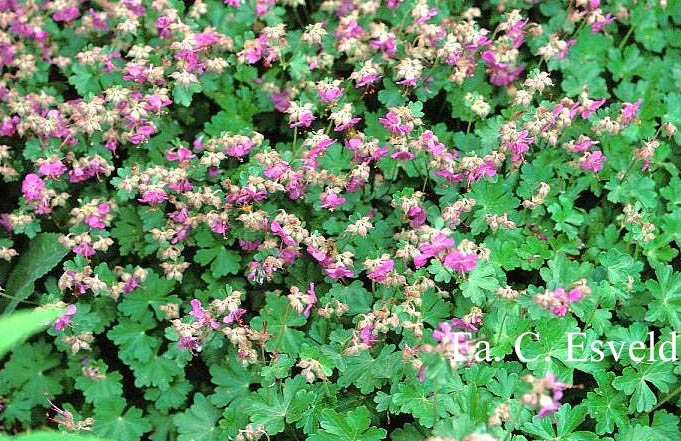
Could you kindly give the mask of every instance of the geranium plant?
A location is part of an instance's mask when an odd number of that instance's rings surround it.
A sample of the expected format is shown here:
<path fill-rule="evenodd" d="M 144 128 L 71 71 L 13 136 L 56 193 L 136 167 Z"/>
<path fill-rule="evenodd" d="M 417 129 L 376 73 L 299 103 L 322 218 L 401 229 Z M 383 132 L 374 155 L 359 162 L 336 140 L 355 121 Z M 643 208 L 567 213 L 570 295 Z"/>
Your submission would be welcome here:
<path fill-rule="evenodd" d="M 680 141 L 681 3 L 677 0 L 520 0 L 475 2 L 435 0 L 120 0 L 5 0 L 0 3 L 0 176 L 5 190 L 0 209 L 0 314 L 31 308 L 58 313 L 45 332 L 20 344 L 0 360 L 0 430 L 12 435 L 45 428 L 119 441 L 299 441 L 382 441 L 678 440 L 681 381 L 681 212 Z"/>

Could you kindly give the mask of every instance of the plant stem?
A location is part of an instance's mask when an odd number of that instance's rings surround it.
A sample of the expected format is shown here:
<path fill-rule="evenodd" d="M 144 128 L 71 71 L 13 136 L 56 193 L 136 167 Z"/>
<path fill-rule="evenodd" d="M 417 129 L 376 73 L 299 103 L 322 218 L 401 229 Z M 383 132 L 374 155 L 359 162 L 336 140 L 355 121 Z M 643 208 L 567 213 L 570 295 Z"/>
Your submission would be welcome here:
<path fill-rule="evenodd" d="M 627 33 L 625 35 L 623 39 L 620 43 L 618 47 L 618 49 L 620 49 L 621 50 L 628 40 L 632 33 L 634 29 L 634 28 L 633 24 L 629 29 Z"/>
<path fill-rule="evenodd" d="M 681 387 L 680 385 L 677 389 L 663 399 L 658 404 L 653 410 L 654 411 L 656 410 L 672 398 L 680 393 L 681 393 Z"/>

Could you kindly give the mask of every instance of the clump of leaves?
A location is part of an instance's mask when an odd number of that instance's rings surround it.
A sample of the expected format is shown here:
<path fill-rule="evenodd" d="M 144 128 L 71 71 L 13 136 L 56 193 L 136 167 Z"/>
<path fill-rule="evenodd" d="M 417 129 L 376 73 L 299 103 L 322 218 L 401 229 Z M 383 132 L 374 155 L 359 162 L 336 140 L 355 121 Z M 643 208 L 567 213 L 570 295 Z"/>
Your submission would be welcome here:
<path fill-rule="evenodd" d="M 0 51 L 0 177 L 6 190 L 0 209 L 0 314 L 14 314 L 0 320 L 0 427 L 10 434 L 50 428 L 116 440 L 358 441 L 481 440 L 678 440 L 681 375 L 678 359 L 681 324 L 681 180 L 679 87 L 681 4 L 677 1 L 492 1 L 475 3 L 416 0 L 305 2 L 262 0 L 128 0 L 107 2 L 4 2 Z M 29 323 L 48 330 L 29 339 Z"/>

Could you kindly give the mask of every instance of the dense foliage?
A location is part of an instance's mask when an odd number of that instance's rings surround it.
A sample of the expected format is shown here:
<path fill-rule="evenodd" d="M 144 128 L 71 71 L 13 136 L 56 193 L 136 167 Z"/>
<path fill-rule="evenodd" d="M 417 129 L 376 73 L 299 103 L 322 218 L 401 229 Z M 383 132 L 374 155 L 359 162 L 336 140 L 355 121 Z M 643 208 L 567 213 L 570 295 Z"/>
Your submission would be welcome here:
<path fill-rule="evenodd" d="M 681 380 L 677 332 L 681 332 L 681 134 L 681 0 L 639 0 L 492 0 L 471 5 L 458 0 L 194 0 L 53 0 L 1 0 L 0 5 L 0 170 L 3 192 L 0 204 L 0 310 L 65 308 L 48 331 L 21 344 L 0 360 L 0 428 L 8 434 L 49 427 L 117 440 L 419 441 L 429 438 L 462 441 L 597 440 L 678 441 Z M 651 348 L 635 349 L 635 342 L 651 340 Z"/>

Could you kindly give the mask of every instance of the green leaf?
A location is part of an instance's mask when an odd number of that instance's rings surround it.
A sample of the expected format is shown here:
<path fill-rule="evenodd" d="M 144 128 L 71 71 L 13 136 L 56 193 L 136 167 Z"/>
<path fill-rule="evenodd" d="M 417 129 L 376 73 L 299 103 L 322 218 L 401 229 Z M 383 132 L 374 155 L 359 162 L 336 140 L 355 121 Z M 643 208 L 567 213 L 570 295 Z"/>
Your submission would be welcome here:
<path fill-rule="evenodd" d="M 379 441 L 385 438 L 387 434 L 386 430 L 370 426 L 370 415 L 368 409 L 364 406 L 360 406 L 354 410 L 341 414 L 331 409 L 324 409 L 321 414 L 321 422 L 322 430 L 308 438 L 309 441 Z"/>
<path fill-rule="evenodd" d="M 166 412 L 171 409 L 182 408 L 189 394 L 192 390 L 193 386 L 190 382 L 183 378 L 178 377 L 166 389 L 156 388 L 146 388 L 144 396 L 148 401 L 153 401 L 156 408 L 162 412 Z"/>
<path fill-rule="evenodd" d="M 187 86 L 177 83 L 174 84 L 173 91 L 173 100 L 177 103 L 181 105 L 186 107 L 190 105 L 192 101 L 192 96 L 196 93 L 201 91 L 201 83 L 192 83 L 191 85 Z"/>
<path fill-rule="evenodd" d="M 90 403 L 98 403 L 111 397 L 122 396 L 123 389 L 122 384 L 123 377 L 119 372 L 115 371 L 107 373 L 105 368 L 100 367 L 100 378 L 82 375 L 76 378 L 75 383 L 75 387 L 83 392 L 86 401 Z"/>
<path fill-rule="evenodd" d="M 392 345 L 385 345 L 377 357 L 373 358 L 369 351 L 361 351 L 359 354 L 342 357 L 343 363 L 339 364 L 340 375 L 337 382 L 340 387 L 346 387 L 352 384 L 358 387 L 363 394 L 371 393 L 374 390 L 380 388 L 389 380 L 394 381 L 398 381 L 397 373 L 402 369 L 401 354 L 398 352 L 393 352 L 396 346 Z"/>
<path fill-rule="evenodd" d="M 14 298 L 8 301 L 5 299 L 0 299 L 0 305 L 6 304 L 5 313 L 12 312 L 21 301 L 29 297 L 34 291 L 34 283 L 40 278 L 46 274 L 60 262 L 65 256 L 70 251 L 57 241 L 59 234 L 48 233 L 44 233 L 37 236 L 30 243 L 27 250 L 21 256 L 8 278 L 5 288 L 6 294 Z"/>
<path fill-rule="evenodd" d="M 120 356 L 124 361 L 134 359 L 144 362 L 149 361 L 160 345 L 160 340 L 146 334 L 146 332 L 156 327 L 155 319 L 145 316 L 145 319 L 139 322 L 128 319 L 121 318 L 118 325 L 114 327 L 107 333 L 107 337 L 119 346 L 121 346 Z"/>
<path fill-rule="evenodd" d="M 95 423 L 93 427 L 93 431 L 96 435 L 105 437 L 120 441 L 138 441 L 144 433 L 152 430 L 152 426 L 146 419 L 142 417 L 142 411 L 135 407 L 130 407 L 124 412 L 126 405 L 126 401 L 122 398 L 116 397 L 97 403 L 94 414 Z"/>
<path fill-rule="evenodd" d="M 42 430 L 34 432 L 21 434 L 11 437 L 0 435 L 0 441 L 111 441 L 111 439 L 92 436 L 91 435 L 67 433 L 62 433 L 55 431 Z"/>
<path fill-rule="evenodd" d="M 0 359 L 15 346 L 30 336 L 40 331 L 64 312 L 62 308 L 55 308 L 53 309 L 37 309 L 29 311 L 22 311 L 6 316 L 0 317 L 0 336 L 3 336 L 0 340 Z"/>
<path fill-rule="evenodd" d="M 664 362 L 659 362 L 645 365 L 638 364 L 636 368 L 630 367 L 625 368 L 622 376 L 616 378 L 613 382 L 613 388 L 623 391 L 626 395 L 632 395 L 629 407 L 630 411 L 645 412 L 652 410 L 657 403 L 657 398 L 648 385 L 648 381 L 663 392 L 669 391 L 669 386 L 677 380 L 674 374 Z"/>
<path fill-rule="evenodd" d="M 40 341 L 32 344 L 25 344 L 15 349 L 10 358 L 0 371 L 0 393 L 7 396 L 10 390 L 14 390 L 13 396 L 17 397 L 8 403 L 7 411 L 10 411 L 12 406 L 19 405 L 22 400 L 30 406 L 39 406 L 48 407 L 45 398 L 46 394 L 50 396 L 58 396 L 63 390 L 62 382 L 65 376 L 65 371 L 56 368 L 62 363 L 61 355 L 52 351 L 52 346 L 44 342 Z"/>
<path fill-rule="evenodd" d="M 394 404 L 400 408 L 400 412 L 413 415 L 423 427 L 432 428 L 437 421 L 448 416 L 454 412 L 456 408 L 453 398 L 450 394 L 434 394 L 425 387 L 423 383 L 413 383 L 409 384 L 398 384 L 398 392 L 392 394 Z"/>
<path fill-rule="evenodd" d="M 141 286 L 130 293 L 122 295 L 123 299 L 119 304 L 118 309 L 125 314 L 133 319 L 138 321 L 155 311 L 158 319 L 162 319 L 165 315 L 158 307 L 162 305 L 173 302 L 177 303 L 180 299 L 175 296 L 169 297 L 167 296 L 172 290 L 175 284 L 175 280 L 159 277 L 154 271 L 149 271 L 146 279 Z"/>
<path fill-rule="evenodd" d="M 378 92 L 378 100 L 388 108 L 401 106 L 406 103 L 407 99 L 402 95 L 400 88 L 395 85 L 391 80 L 387 78 L 383 80 L 384 88 Z"/>
<path fill-rule="evenodd" d="M 681 332 L 681 273 L 675 273 L 672 267 L 667 265 L 665 266 L 659 265 L 655 270 L 657 280 L 650 280 L 646 282 L 646 286 L 653 297 L 653 301 L 648 304 L 648 311 L 646 315 L 646 320 L 660 321 L 670 324 L 676 332 Z"/>
<path fill-rule="evenodd" d="M 626 427 L 628 423 L 627 411 L 624 394 L 617 392 L 608 384 L 604 384 L 593 392 L 589 392 L 585 401 L 590 416 L 597 421 L 596 428 L 596 432 L 600 435 L 613 432 L 616 426 L 622 428 Z M 610 373 L 609 376 L 610 382 L 615 375 Z"/>
<path fill-rule="evenodd" d="M 524 430 L 533 435 L 534 439 L 541 440 L 564 441 L 599 441 L 600 439 L 597 435 L 591 432 L 579 431 L 574 430 L 584 421 L 586 414 L 586 407 L 581 405 L 574 408 L 569 404 L 564 404 L 558 411 L 555 416 L 557 424 L 554 428 L 552 418 L 544 417 L 534 417 L 531 423 L 525 423 Z"/>
<path fill-rule="evenodd" d="M 170 358 L 167 353 L 163 355 L 154 354 L 147 360 L 143 362 L 131 360 L 130 363 L 135 375 L 135 386 L 141 388 L 148 386 L 155 386 L 164 389 L 170 388 L 170 383 L 174 377 L 181 375 L 182 371 L 177 362 Z"/>
<path fill-rule="evenodd" d="M 212 262 L 211 269 L 212 274 L 216 279 L 229 274 L 238 274 L 241 258 L 239 254 L 235 251 L 226 249 L 224 246 L 220 245 L 215 247 L 197 251 L 194 260 L 198 263 L 204 266 Z"/>
<path fill-rule="evenodd" d="M 300 375 L 293 378 L 289 378 L 284 383 L 259 389 L 257 393 L 251 394 L 244 403 L 244 409 L 250 416 L 251 421 L 256 424 L 264 424 L 266 430 L 271 436 L 284 431 L 285 423 L 289 424 L 298 421 L 302 418 L 302 412 L 308 408 L 314 399 L 314 394 L 306 390 L 305 379 Z"/>
<path fill-rule="evenodd" d="M 491 265 L 486 265 L 479 262 L 477 267 L 467 274 L 467 281 L 462 284 L 461 287 L 464 297 L 470 298 L 473 303 L 477 305 L 481 305 L 485 303 L 486 295 L 485 293 L 494 293 L 499 286 L 499 282 L 495 276 L 495 268 Z"/>
<path fill-rule="evenodd" d="M 296 313 L 285 296 L 279 296 L 275 294 L 268 294 L 265 307 L 261 310 L 261 315 L 253 319 L 249 324 L 255 329 L 262 331 L 266 321 L 268 332 L 273 336 L 266 342 L 266 350 L 273 352 L 284 352 L 293 355 L 297 355 L 301 346 L 305 339 L 305 333 L 292 327 L 303 326 L 306 321 L 302 314 Z"/>
<path fill-rule="evenodd" d="M 252 372 L 242 366 L 236 358 L 235 354 L 230 354 L 229 359 L 226 365 L 221 365 L 215 364 L 210 367 L 210 371 L 212 382 L 218 386 L 210 397 L 211 402 L 220 407 L 225 407 L 232 402 L 241 402 L 248 394 L 250 385 L 254 381 Z"/>
<path fill-rule="evenodd" d="M 573 206 L 573 202 L 565 195 L 561 195 L 559 198 L 560 203 L 554 203 L 548 206 L 547 210 L 552 214 L 551 218 L 556 222 L 555 230 L 565 232 L 570 239 L 574 239 L 578 233 L 578 229 L 575 227 L 582 225 L 584 221 L 584 216 L 577 211 Z"/>
<path fill-rule="evenodd" d="M 223 431 L 217 424 L 220 417 L 220 413 L 218 409 L 213 406 L 203 394 L 199 393 L 194 395 L 194 404 L 183 413 L 177 415 L 172 419 L 178 429 L 179 434 L 178 441 L 217 441 L 225 439 Z"/>
<path fill-rule="evenodd" d="M 91 69 L 88 65 L 77 63 L 73 63 L 70 70 L 74 73 L 68 77 L 68 82 L 73 85 L 81 96 L 84 97 L 89 94 L 97 94 L 102 90 L 98 80 L 98 77 L 93 74 L 90 69 Z"/>

